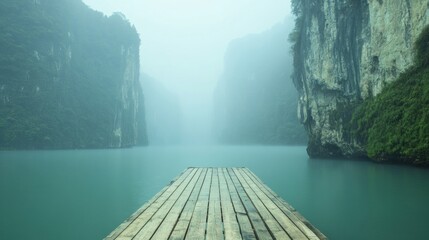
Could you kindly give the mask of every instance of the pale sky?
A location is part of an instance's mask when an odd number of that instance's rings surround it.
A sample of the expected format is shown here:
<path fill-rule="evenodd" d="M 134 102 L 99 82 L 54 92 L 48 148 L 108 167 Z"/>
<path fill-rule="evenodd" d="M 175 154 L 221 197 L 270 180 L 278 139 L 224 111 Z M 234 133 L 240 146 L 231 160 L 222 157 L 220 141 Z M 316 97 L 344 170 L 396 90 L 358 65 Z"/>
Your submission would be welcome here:
<path fill-rule="evenodd" d="M 90 7 L 109 15 L 113 12 L 122 12 L 136 28 L 140 35 L 141 41 L 141 70 L 156 79 L 162 82 L 165 87 L 178 95 L 181 103 L 185 122 L 184 131 L 190 139 L 202 139 L 206 138 L 211 124 L 209 120 L 211 112 L 212 94 L 223 67 L 223 57 L 227 46 L 230 41 L 248 34 L 262 32 L 279 22 L 283 22 L 286 16 L 290 14 L 290 0 L 83 0 Z"/>

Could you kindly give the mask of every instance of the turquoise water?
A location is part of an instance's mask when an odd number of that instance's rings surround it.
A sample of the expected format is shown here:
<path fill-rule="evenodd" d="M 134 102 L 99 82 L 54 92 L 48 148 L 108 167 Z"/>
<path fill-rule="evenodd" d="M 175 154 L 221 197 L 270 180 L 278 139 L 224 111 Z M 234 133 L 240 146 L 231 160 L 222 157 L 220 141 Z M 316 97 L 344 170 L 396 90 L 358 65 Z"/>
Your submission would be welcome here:
<path fill-rule="evenodd" d="M 426 239 L 429 213 L 429 174 L 428 170 L 405 166 L 385 165 L 362 161 L 320 160 L 308 158 L 304 147 L 156 147 L 110 150 L 46 151 L 0 152 L 0 239 L 102 239 L 138 208 L 166 185 L 185 168 L 190 166 L 247 167 L 255 173 L 270 187 L 291 204 L 325 234 L 331 239 Z"/>

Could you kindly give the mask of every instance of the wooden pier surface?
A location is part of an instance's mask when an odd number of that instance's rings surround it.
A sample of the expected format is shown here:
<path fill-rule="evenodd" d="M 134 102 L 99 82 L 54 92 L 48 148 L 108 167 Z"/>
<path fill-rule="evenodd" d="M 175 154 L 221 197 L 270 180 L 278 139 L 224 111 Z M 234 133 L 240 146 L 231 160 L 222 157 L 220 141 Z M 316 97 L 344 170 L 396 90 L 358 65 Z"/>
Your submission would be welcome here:
<path fill-rule="evenodd" d="M 265 185 L 261 181 L 256 175 L 246 168 L 188 168 L 179 176 L 163 189 L 104 239 L 193 239 L 197 240 L 208 239 L 232 239 L 328 239 L 315 228 L 287 203 Z"/>

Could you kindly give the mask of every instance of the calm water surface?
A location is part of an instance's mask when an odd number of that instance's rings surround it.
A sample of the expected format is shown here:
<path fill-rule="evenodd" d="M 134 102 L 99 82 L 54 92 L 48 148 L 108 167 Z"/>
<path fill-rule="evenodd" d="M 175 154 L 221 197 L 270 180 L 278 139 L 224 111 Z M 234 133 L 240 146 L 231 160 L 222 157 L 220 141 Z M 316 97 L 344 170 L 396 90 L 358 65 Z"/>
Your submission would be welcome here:
<path fill-rule="evenodd" d="M 360 161 L 320 160 L 308 159 L 304 147 L 150 147 L 116 150 L 37 151 L 0 152 L 0 239 L 102 239 L 138 208 L 166 185 L 185 168 L 191 166 L 236 167 L 245 166 L 258 175 L 263 181 L 300 212 L 331 239 L 427 239 L 427 218 L 429 214 L 429 174 L 428 170 L 405 166 L 383 165 Z"/>

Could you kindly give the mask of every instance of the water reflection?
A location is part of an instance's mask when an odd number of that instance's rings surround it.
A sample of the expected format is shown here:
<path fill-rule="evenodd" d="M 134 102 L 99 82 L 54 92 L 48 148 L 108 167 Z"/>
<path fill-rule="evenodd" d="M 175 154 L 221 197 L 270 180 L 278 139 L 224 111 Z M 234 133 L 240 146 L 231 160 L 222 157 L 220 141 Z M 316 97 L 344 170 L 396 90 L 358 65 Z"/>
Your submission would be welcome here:
<path fill-rule="evenodd" d="M 10 152 L 0 152 L 0 239 L 25 239 L 35 237 L 41 239 L 100 239 L 105 236 L 145 202 L 159 191 L 184 169 L 190 166 L 203 167 L 248 167 L 271 188 L 300 212 L 331 239 L 426 239 L 426 219 L 429 214 L 429 193 L 427 189 L 429 178 L 427 170 L 406 166 L 384 165 L 363 161 L 308 159 L 304 147 L 228 146 L 201 146 L 199 147 L 156 147 L 109 150 Z"/>

